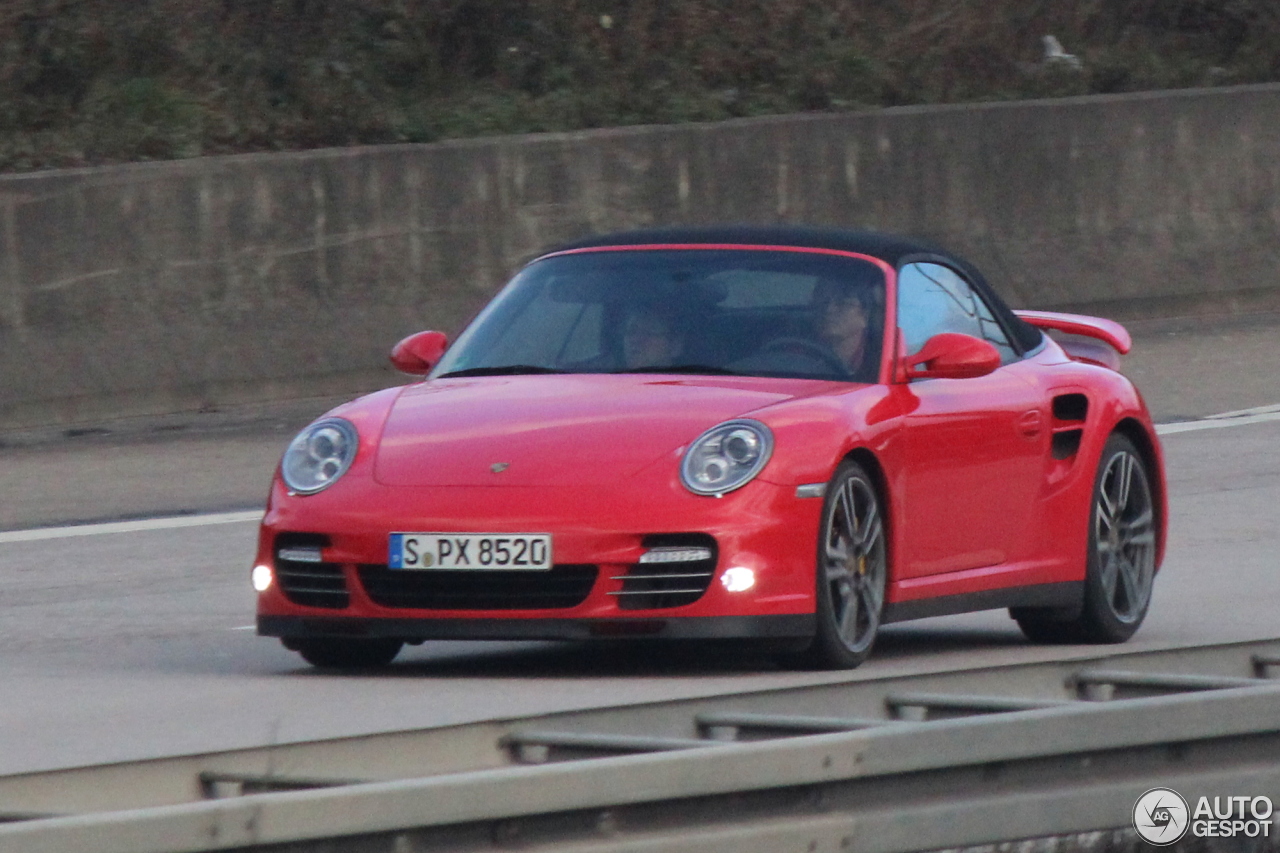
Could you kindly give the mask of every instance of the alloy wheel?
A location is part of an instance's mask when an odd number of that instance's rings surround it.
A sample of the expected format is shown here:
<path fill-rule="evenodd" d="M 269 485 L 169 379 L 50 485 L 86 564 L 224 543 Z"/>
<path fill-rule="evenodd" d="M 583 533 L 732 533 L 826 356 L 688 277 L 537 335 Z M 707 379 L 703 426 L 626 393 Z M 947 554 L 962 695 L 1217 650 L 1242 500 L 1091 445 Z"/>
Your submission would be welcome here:
<path fill-rule="evenodd" d="M 821 566 L 839 641 L 851 652 L 862 653 L 870 647 L 878 630 L 885 589 L 886 571 L 884 528 L 877 497 L 872 485 L 860 476 L 852 474 L 837 483 L 839 489 L 828 504 L 824 527 L 824 536 Z"/>
<path fill-rule="evenodd" d="M 1120 450 L 1109 459 L 1103 471 L 1094 513 L 1095 542 L 1099 581 L 1103 595 L 1116 618 L 1125 624 L 1140 620 L 1146 612 L 1152 589 L 1154 574 L 1155 532 L 1151 491 L 1141 462 L 1129 450 Z"/>

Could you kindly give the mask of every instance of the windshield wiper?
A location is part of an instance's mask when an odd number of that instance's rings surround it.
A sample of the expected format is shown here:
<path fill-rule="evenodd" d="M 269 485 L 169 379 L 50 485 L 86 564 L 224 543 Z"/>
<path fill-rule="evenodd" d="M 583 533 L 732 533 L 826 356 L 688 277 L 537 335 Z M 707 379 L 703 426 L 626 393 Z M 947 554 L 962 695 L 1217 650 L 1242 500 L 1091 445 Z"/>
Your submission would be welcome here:
<path fill-rule="evenodd" d="M 687 365 L 656 366 L 615 370 L 611 373 L 626 374 L 652 373 L 663 374 L 667 373 L 690 374 L 723 375 L 746 375 L 739 372 L 725 368 L 698 364 L 685 364 Z"/>
<path fill-rule="evenodd" d="M 536 365 L 518 364 L 511 365 L 484 367 L 477 367 L 449 372 L 435 378 L 453 378 L 458 377 L 539 374 L 562 374 L 566 371 Z"/>

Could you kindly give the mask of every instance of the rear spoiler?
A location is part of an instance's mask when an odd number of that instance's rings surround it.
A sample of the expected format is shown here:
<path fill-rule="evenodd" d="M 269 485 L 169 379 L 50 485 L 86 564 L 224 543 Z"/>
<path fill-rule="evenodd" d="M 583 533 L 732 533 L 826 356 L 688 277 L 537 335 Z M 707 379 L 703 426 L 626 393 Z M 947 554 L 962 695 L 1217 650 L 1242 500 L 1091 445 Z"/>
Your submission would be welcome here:
<path fill-rule="evenodd" d="M 1115 370 L 1119 369 L 1119 355 L 1127 354 L 1132 349 L 1132 340 L 1127 330 L 1119 323 L 1103 318 L 1066 313 L 1018 310 L 1013 313 L 1023 321 L 1044 330 L 1053 330 L 1072 335 L 1090 338 L 1105 344 L 1106 348 L 1098 346 L 1090 341 L 1066 341 L 1060 343 L 1068 355 L 1075 360 L 1097 364 Z"/>

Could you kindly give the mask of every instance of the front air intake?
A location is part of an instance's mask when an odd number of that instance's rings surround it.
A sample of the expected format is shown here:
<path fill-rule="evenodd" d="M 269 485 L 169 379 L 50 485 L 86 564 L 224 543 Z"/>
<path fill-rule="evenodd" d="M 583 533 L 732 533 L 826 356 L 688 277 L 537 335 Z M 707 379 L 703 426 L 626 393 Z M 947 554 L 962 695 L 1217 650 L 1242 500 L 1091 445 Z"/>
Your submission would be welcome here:
<path fill-rule="evenodd" d="M 661 609 L 688 605 L 698 600 L 706 591 L 714 575 L 717 559 L 717 546 L 714 538 L 707 534 L 691 533 L 687 534 L 661 534 L 646 536 L 642 543 L 645 550 L 640 562 L 630 565 L 625 573 L 611 579 L 622 581 L 622 590 L 609 592 L 617 598 L 619 610 Z"/>
<path fill-rule="evenodd" d="M 318 534 L 282 533 L 276 536 L 273 550 L 275 579 L 286 598 L 295 604 L 319 608 L 342 609 L 349 606 L 350 598 L 341 564 L 322 561 L 321 551 L 330 544 L 328 537 Z"/>
<path fill-rule="evenodd" d="M 408 570 L 370 564 L 359 566 L 358 572 L 361 584 L 371 600 L 384 607 L 438 610 L 539 610 L 572 608 L 584 602 L 592 589 L 599 569 L 594 565 L 556 564 L 548 571 L 522 570 Z"/>

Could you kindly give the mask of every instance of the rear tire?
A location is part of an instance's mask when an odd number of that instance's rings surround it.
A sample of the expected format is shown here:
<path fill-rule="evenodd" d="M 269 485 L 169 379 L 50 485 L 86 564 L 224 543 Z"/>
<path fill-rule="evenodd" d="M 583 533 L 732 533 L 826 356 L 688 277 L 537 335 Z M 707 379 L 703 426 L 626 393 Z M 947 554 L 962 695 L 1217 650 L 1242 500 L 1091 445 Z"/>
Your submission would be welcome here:
<path fill-rule="evenodd" d="M 290 646 L 308 663 L 318 668 L 351 670 L 377 668 L 388 664 L 397 656 L 404 643 L 397 639 L 365 639 L 320 637 L 294 641 Z"/>
<path fill-rule="evenodd" d="M 816 633 L 809 646 L 791 660 L 806 668 L 845 669 L 857 667 L 869 656 L 880 625 L 886 591 L 888 571 L 884 516 L 878 489 L 862 466 L 850 460 L 840 465 L 827 490 L 817 551 L 816 580 Z"/>
<path fill-rule="evenodd" d="M 1037 643 L 1118 643 L 1126 641 L 1138 630 L 1149 608 L 1155 570 L 1155 544 L 1154 503 L 1146 466 L 1133 441 L 1118 432 L 1109 437 L 1099 461 L 1090 509 L 1087 566 L 1081 610 L 1064 618 L 1060 611 L 1031 608 L 1014 609 L 1010 611 L 1026 637 Z"/>

